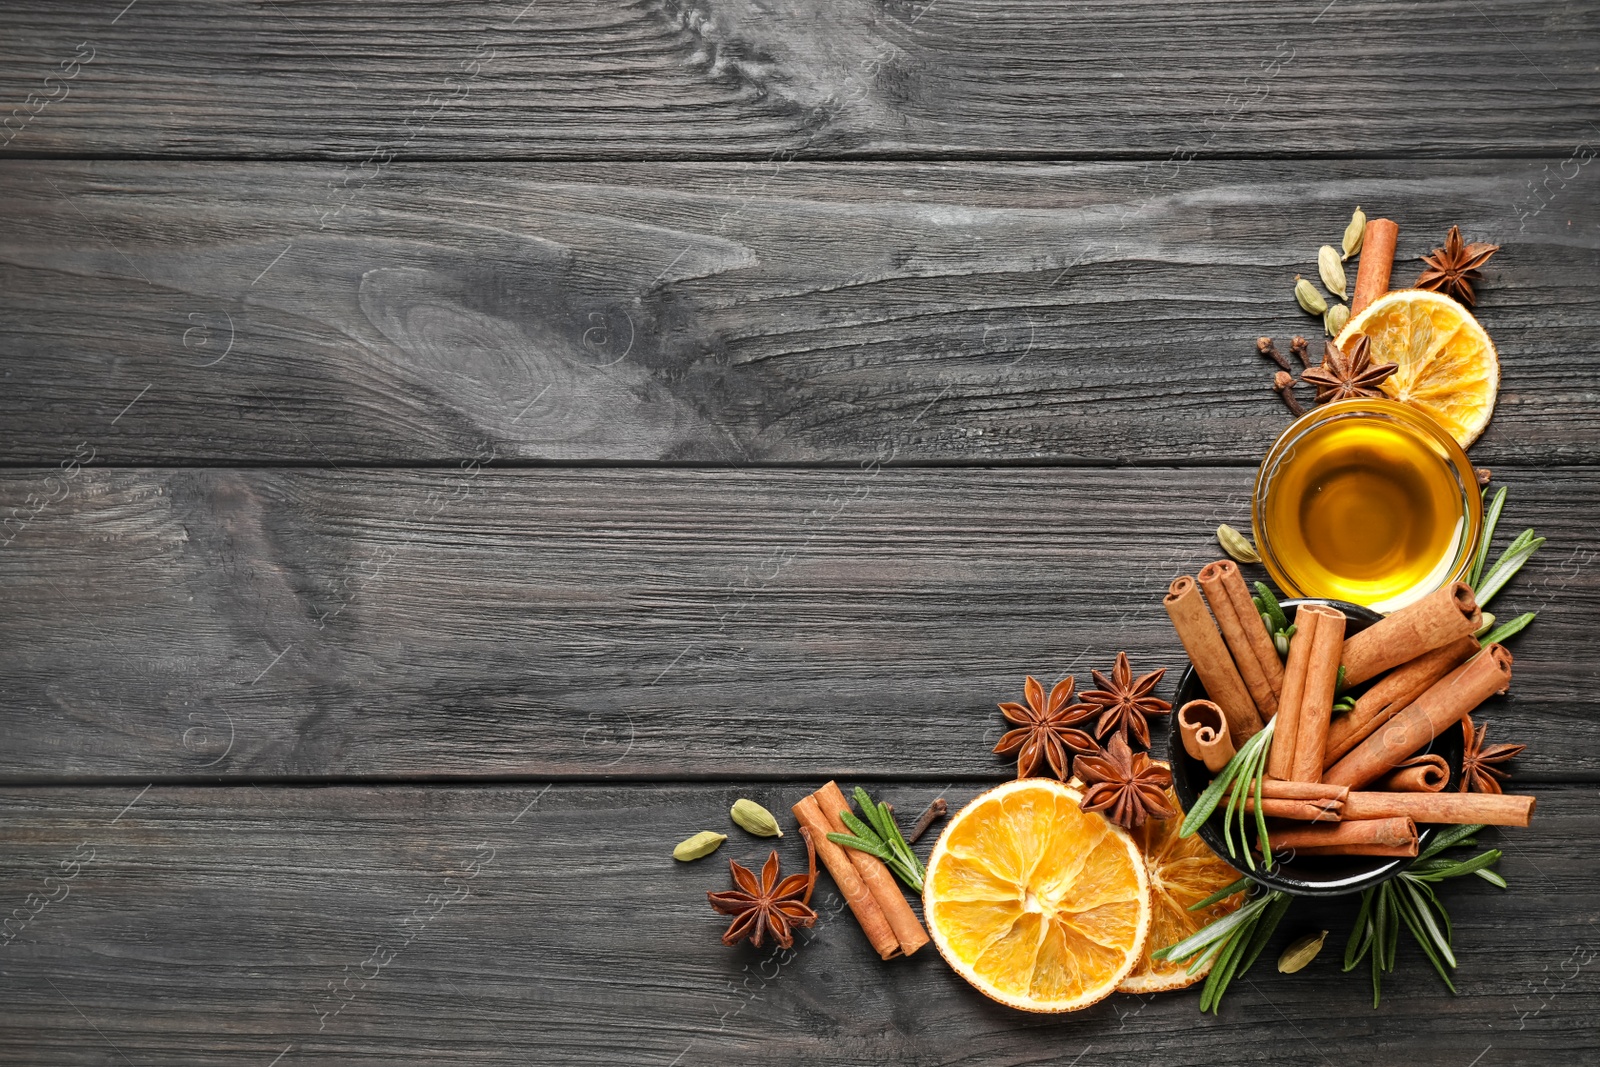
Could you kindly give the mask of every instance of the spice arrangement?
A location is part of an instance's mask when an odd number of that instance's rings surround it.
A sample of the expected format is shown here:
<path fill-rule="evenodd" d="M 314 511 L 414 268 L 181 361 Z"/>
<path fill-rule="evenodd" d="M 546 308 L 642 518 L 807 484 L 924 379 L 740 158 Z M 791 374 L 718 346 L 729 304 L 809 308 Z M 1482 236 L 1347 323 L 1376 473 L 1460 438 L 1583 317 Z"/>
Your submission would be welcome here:
<path fill-rule="evenodd" d="M 790 806 L 807 851 L 807 873 L 782 877 L 776 850 L 757 874 L 730 860 L 731 889 L 707 892 L 713 910 L 731 918 L 723 943 L 794 945 L 794 931 L 817 923 L 810 902 L 820 859 L 869 944 L 883 961 L 914 954 L 931 941 L 946 963 L 986 997 L 1034 1013 L 1080 1010 L 1114 993 L 1176 990 L 1204 981 L 1199 1008 L 1216 1011 L 1231 982 L 1252 969 L 1303 889 L 1331 870 L 1360 893 L 1342 969 L 1369 965 L 1376 1007 L 1384 975 L 1393 971 L 1402 926 L 1453 992 L 1452 928 L 1437 886 L 1470 874 L 1505 889 L 1496 848 L 1459 860 L 1483 828 L 1529 826 L 1536 799 L 1505 791 L 1520 745 L 1488 742 L 1489 727 L 1472 716 L 1512 685 L 1513 657 L 1504 642 L 1534 621 L 1532 612 L 1501 624 L 1484 608 L 1544 542 L 1529 529 L 1487 561 L 1507 498 L 1464 455 L 1491 418 L 1499 382 L 1498 352 L 1471 312 L 1484 265 L 1499 247 L 1465 240 L 1457 227 L 1428 255 L 1413 289 L 1389 291 L 1400 227 L 1356 208 L 1338 244 L 1318 249 L 1315 282 L 1297 275 L 1293 297 L 1326 333 L 1321 362 L 1309 363 L 1310 341 L 1294 336 L 1286 358 L 1268 336 L 1256 348 L 1277 366 L 1273 385 L 1297 419 L 1262 462 L 1252 514 L 1254 540 L 1225 524 L 1216 533 L 1227 556 L 1170 582 L 1162 604 L 1193 671 L 1179 681 L 1180 707 L 1157 694 L 1167 668 L 1137 672 L 1126 652 L 1091 673 L 1093 689 L 1068 676 L 1047 687 L 1027 675 L 1020 699 L 998 704 L 1006 728 L 992 752 L 1015 765 L 1016 778 L 976 797 L 950 818 L 923 862 L 915 846 L 949 811 L 939 797 L 904 834 L 891 806 L 830 781 Z M 1293 940 L 1277 959 L 1280 974 L 1313 966 L 1330 932 L 1321 929 Z M 782 837 L 778 821 L 761 804 L 740 799 L 729 818 L 751 836 Z M 708 829 L 680 843 L 673 857 L 690 863 L 715 853 L 728 836 Z M 1172 764 L 1152 756 L 1153 724 L 1170 724 Z M 1261 565 L 1291 602 L 1241 569 Z M 1309 412 L 1296 392 L 1311 387 Z"/>

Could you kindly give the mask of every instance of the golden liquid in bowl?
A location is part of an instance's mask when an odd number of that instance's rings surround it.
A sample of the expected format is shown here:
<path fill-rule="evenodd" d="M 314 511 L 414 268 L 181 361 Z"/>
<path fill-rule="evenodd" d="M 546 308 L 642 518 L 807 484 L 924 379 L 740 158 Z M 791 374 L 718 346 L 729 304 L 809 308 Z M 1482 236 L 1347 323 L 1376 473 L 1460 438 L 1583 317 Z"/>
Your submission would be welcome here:
<path fill-rule="evenodd" d="M 1434 442 L 1405 426 L 1381 418 L 1334 419 L 1309 429 L 1278 462 L 1262 513 L 1278 563 L 1301 594 L 1345 600 L 1387 612 L 1419 598 L 1449 579 L 1461 557 L 1467 517 L 1460 484 L 1448 456 Z"/>

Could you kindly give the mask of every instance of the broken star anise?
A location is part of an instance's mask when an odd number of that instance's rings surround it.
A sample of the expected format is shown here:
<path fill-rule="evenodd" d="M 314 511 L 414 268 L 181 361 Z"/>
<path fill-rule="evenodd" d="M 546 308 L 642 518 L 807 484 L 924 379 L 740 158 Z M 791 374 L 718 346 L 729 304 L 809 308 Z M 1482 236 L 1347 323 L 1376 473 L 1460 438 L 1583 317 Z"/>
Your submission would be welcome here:
<path fill-rule="evenodd" d="M 773 849 L 763 868 L 759 883 L 752 872 L 735 861 L 730 860 L 730 871 L 737 889 L 721 892 L 707 892 L 713 910 L 735 918 L 722 936 L 722 942 L 730 947 L 746 937 L 754 947 L 760 948 L 768 932 L 779 946 L 786 949 L 793 947 L 793 929 L 813 926 L 818 916 L 808 905 L 816 877 L 815 850 L 809 832 L 803 827 L 801 832 L 807 846 L 810 872 L 779 879 L 779 854 Z"/>
<path fill-rule="evenodd" d="M 1436 291 L 1455 298 L 1470 307 L 1475 305 L 1474 285 L 1482 280 L 1480 268 L 1500 249 L 1499 245 L 1482 242 L 1463 242 L 1458 226 L 1451 226 L 1445 245 L 1421 257 L 1424 269 L 1415 284 L 1415 288 Z"/>
<path fill-rule="evenodd" d="M 1034 776 L 1046 762 L 1056 777 L 1066 781 L 1070 773 L 1069 749 L 1080 754 L 1097 751 L 1098 747 L 1088 733 L 1074 727 L 1095 713 L 1096 707 L 1090 704 L 1069 704 L 1076 680 L 1069 677 L 1055 684 L 1046 700 L 1042 685 L 1030 675 L 1026 677 L 1025 689 L 1026 705 L 1012 702 L 1000 703 L 999 707 L 1006 719 L 1018 727 L 1004 734 L 993 751 L 1000 754 L 1018 753 L 1018 778 Z"/>
<path fill-rule="evenodd" d="M 1118 652 L 1110 677 L 1096 669 L 1091 672 L 1099 689 L 1084 692 L 1083 699 L 1096 707 L 1100 714 L 1094 733 L 1102 739 L 1115 730 L 1129 744 L 1135 736 L 1143 747 L 1148 748 L 1151 744 L 1147 716 L 1170 713 L 1172 704 L 1149 695 L 1166 672 L 1164 667 L 1134 680 L 1126 652 Z"/>
<path fill-rule="evenodd" d="M 1501 783 L 1508 779 L 1509 774 L 1495 765 L 1506 762 L 1523 752 L 1527 746 L 1519 744 L 1504 744 L 1485 746 L 1486 726 L 1479 727 L 1475 730 L 1469 715 L 1462 723 L 1465 743 L 1460 792 L 1503 793 Z"/>
<path fill-rule="evenodd" d="M 1080 805 L 1084 811 L 1099 811 L 1112 821 L 1130 830 L 1139 827 L 1149 818 L 1168 819 L 1178 814 L 1167 799 L 1167 791 L 1173 780 L 1168 768 L 1152 760 L 1146 753 L 1133 751 L 1119 733 L 1100 755 L 1080 756 L 1076 762 L 1077 773 L 1089 784 Z"/>
<path fill-rule="evenodd" d="M 1318 366 L 1308 369 L 1299 380 L 1317 387 L 1317 404 L 1352 398 L 1382 396 L 1379 385 L 1398 370 L 1396 363 L 1372 364 L 1369 351 L 1370 341 L 1364 334 L 1351 341 L 1346 351 L 1331 341 L 1326 343 L 1324 359 Z"/>

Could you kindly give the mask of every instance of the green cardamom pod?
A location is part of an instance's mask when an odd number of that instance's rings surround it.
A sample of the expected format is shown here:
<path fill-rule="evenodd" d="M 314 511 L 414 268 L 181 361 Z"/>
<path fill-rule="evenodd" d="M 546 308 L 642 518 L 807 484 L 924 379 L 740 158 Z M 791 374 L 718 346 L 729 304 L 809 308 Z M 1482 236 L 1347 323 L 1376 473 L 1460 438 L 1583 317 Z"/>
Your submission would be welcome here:
<path fill-rule="evenodd" d="M 1495 627 L 1496 620 L 1494 614 L 1487 612 L 1481 612 L 1481 625 L 1474 633 L 1474 637 L 1481 637 Z"/>
<path fill-rule="evenodd" d="M 730 813 L 734 822 L 747 831 L 758 836 L 769 837 L 781 837 L 782 833 L 774 816 L 766 809 L 752 800 L 740 799 L 732 807 Z"/>
<path fill-rule="evenodd" d="M 1312 284 L 1297 275 L 1294 292 L 1296 300 L 1305 311 L 1311 314 L 1321 316 L 1327 309 L 1327 304 L 1325 300 Z"/>
<path fill-rule="evenodd" d="M 1346 277 L 1339 254 L 1331 245 L 1324 245 L 1319 249 L 1318 258 L 1319 274 L 1326 288 L 1342 300 L 1347 298 Z"/>
<path fill-rule="evenodd" d="M 1278 969 L 1280 973 L 1295 973 L 1303 969 L 1317 956 L 1328 934 L 1326 929 L 1317 934 L 1309 934 L 1296 940 L 1285 949 L 1278 961 Z"/>
<path fill-rule="evenodd" d="M 702 831 L 686 839 L 674 848 L 673 855 L 675 860 L 687 862 L 701 859 L 711 854 L 726 840 L 726 836 L 712 831 Z"/>
<path fill-rule="evenodd" d="M 1363 246 L 1366 217 L 1358 205 L 1343 234 L 1342 245 L 1343 254 L 1342 259 L 1347 261 L 1350 257 L 1357 254 Z"/>
<path fill-rule="evenodd" d="M 1217 529 L 1217 538 L 1224 551 L 1237 562 L 1246 563 L 1260 563 L 1261 559 L 1249 539 L 1232 527 L 1223 523 Z"/>
<path fill-rule="evenodd" d="M 1330 306 L 1324 314 L 1323 318 L 1326 332 L 1329 337 L 1336 338 L 1348 322 L 1350 315 L 1349 307 L 1343 303 Z"/>

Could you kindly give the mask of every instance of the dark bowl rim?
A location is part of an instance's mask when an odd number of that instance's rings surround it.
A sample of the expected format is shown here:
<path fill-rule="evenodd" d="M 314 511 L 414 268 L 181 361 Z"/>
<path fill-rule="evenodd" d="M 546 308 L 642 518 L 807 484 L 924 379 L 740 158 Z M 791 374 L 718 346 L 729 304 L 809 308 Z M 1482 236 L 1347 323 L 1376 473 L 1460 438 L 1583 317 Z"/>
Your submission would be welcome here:
<path fill-rule="evenodd" d="M 1246 870 L 1227 855 L 1218 817 L 1214 814 L 1198 830 L 1199 835 L 1223 861 L 1256 884 L 1296 896 L 1331 897 L 1356 893 L 1390 880 L 1414 860 L 1407 857 L 1385 858 L 1373 857 L 1369 868 L 1357 874 L 1321 880 L 1287 876 L 1278 871 Z M 1176 711 L 1182 706 L 1178 698 L 1192 686 L 1200 686 L 1192 663 L 1188 663 L 1177 684 L 1172 712 L 1169 717 L 1168 749 L 1174 790 L 1184 811 L 1191 809 L 1199 794 L 1190 780 L 1189 762 L 1193 762 L 1183 747 Z M 1361 619 L 1365 628 L 1382 619 L 1382 614 L 1362 605 L 1326 598 L 1304 597 L 1281 600 L 1280 607 L 1293 608 L 1308 604 L 1327 605 L 1343 611 L 1348 617 Z M 1419 851 L 1426 849 L 1437 832 L 1432 825 L 1419 826 Z M 1451 767 L 1452 782 L 1461 771 L 1457 758 Z"/>

